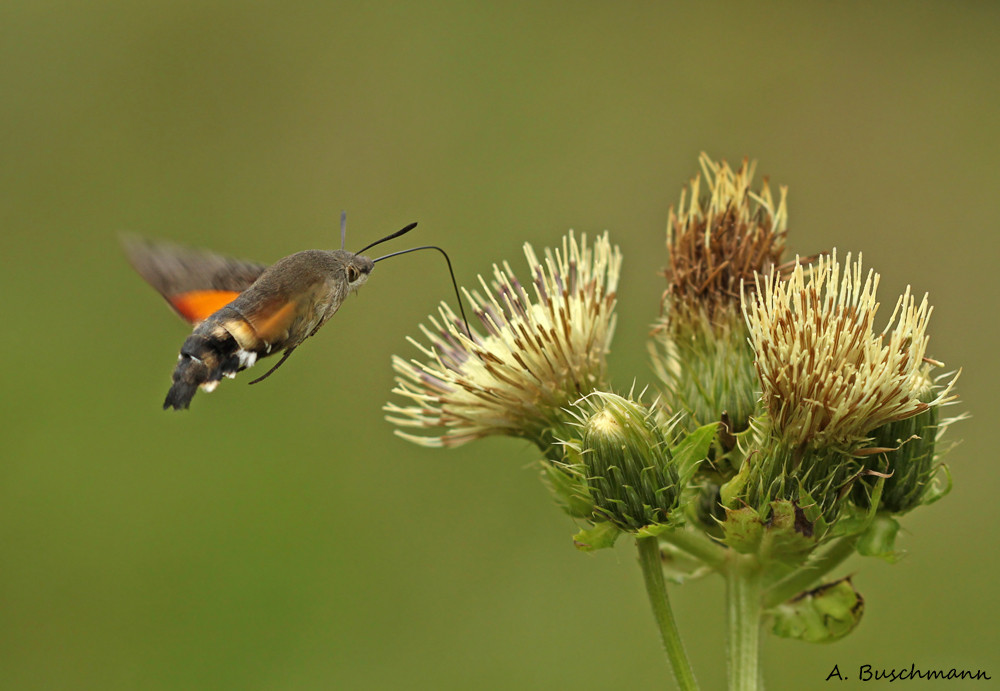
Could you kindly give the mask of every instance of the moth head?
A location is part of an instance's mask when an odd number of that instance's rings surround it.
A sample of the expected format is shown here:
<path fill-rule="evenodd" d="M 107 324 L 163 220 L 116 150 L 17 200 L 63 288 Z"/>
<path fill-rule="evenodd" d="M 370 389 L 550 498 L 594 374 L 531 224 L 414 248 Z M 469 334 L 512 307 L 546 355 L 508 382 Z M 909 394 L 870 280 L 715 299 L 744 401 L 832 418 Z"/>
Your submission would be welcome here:
<path fill-rule="evenodd" d="M 373 262 L 370 258 L 359 255 L 353 255 L 346 260 L 345 271 L 345 275 L 348 285 L 351 290 L 355 290 L 361 287 L 366 281 L 374 266 Z"/>

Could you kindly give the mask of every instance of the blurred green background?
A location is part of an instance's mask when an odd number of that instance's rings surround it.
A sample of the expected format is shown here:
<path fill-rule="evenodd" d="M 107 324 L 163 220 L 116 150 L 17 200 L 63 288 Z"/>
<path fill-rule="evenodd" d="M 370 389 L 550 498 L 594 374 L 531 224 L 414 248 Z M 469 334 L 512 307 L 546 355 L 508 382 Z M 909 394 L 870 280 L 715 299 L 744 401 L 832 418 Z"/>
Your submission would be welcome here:
<path fill-rule="evenodd" d="M 905 519 L 907 558 L 895 565 L 854 559 L 845 566 L 868 601 L 865 618 L 854 636 L 826 647 L 768 639 L 764 667 L 771 689 L 818 687 L 836 662 L 853 680 L 858 665 L 980 668 L 997 675 L 997 466 L 991 447 L 997 414 L 998 200 L 1000 8 L 992 3 L 697 4 L 603 3 L 39 2 L 8 1 L 0 5 L 0 284 L 5 316 L 0 392 L 0 682 L 3 689 L 589 689 L 670 686 L 631 546 L 587 556 L 571 547 L 572 522 L 554 507 L 531 465 L 537 453 L 518 440 L 494 439 L 446 452 L 420 449 L 395 438 L 380 409 L 392 388 L 391 354 L 416 354 L 404 340 L 451 290 L 440 258 L 426 253 L 382 263 L 367 286 L 272 379 L 248 390 L 245 377 L 197 399 L 185 415 L 159 410 L 185 328 L 127 266 L 117 243 L 124 230 L 269 262 L 299 249 L 337 246 L 339 212 L 348 209 L 348 247 L 358 247 L 415 219 L 421 227 L 391 248 L 432 242 L 448 248 L 463 284 L 504 258 L 523 269 L 521 244 L 552 245 L 570 227 L 593 234 L 608 228 L 626 256 L 611 374 L 620 388 L 652 381 L 644 340 L 658 309 L 667 210 L 696 169 L 699 150 L 734 163 L 750 155 L 773 183 L 790 185 L 790 249 L 806 254 L 832 246 L 859 252 L 883 275 L 883 309 L 909 282 L 935 304 L 930 355 L 966 370 L 959 390 L 974 419 L 953 428 L 953 494 Z M 720 688 L 724 681 L 723 588 L 712 579 L 673 590 L 675 607 L 703 687 Z"/>

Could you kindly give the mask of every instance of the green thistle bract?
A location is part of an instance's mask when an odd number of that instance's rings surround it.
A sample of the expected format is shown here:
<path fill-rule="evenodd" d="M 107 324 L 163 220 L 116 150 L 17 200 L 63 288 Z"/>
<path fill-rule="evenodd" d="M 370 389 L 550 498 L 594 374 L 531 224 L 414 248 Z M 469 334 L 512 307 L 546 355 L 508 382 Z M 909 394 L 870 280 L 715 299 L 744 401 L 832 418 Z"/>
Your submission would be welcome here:
<path fill-rule="evenodd" d="M 852 495 L 857 504 L 865 508 L 869 507 L 877 477 L 887 474 L 878 509 L 893 514 L 905 513 L 921 505 L 935 501 L 948 492 L 948 483 L 939 482 L 938 476 L 941 471 L 941 440 L 948 427 L 963 416 L 941 418 L 940 405 L 932 405 L 921 413 L 905 419 L 888 423 L 870 432 L 872 448 L 882 450 L 877 455 L 873 455 L 866 466 L 879 474 L 861 478 L 855 487 Z M 920 396 L 922 400 L 930 401 L 936 398 L 936 389 L 928 373 L 926 390 Z M 928 372 L 941 363 L 927 362 L 923 368 Z M 939 379 L 948 380 L 953 374 L 944 374 Z"/>

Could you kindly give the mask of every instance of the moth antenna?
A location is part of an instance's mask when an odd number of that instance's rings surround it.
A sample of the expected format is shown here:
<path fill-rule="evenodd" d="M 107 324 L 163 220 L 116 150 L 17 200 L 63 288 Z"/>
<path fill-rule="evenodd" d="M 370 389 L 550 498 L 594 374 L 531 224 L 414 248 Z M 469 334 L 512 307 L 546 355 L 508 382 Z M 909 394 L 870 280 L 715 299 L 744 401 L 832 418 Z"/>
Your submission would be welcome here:
<path fill-rule="evenodd" d="M 342 210 L 340 222 L 341 240 L 341 250 L 345 249 L 346 237 L 346 210 Z"/>
<path fill-rule="evenodd" d="M 265 374 L 249 383 L 251 385 L 258 383 L 266 379 L 274 373 L 290 356 L 297 346 L 297 344 L 289 348 L 285 351 L 279 361 L 269 370 Z"/>
<path fill-rule="evenodd" d="M 417 226 L 416 221 L 391 234 L 366 246 L 357 252 L 356 254 L 360 254 L 370 248 L 392 239 L 396 238 L 410 231 Z"/>
<path fill-rule="evenodd" d="M 447 254 L 442 248 L 435 246 L 421 246 L 391 253 L 375 259 L 372 261 L 375 263 L 391 257 L 422 250 L 436 250 L 444 256 L 454 288 L 460 311 L 465 327 L 467 336 L 472 339 L 472 333 L 467 318 L 465 314 L 462 300 L 450 259 Z M 397 235 L 402 233 L 404 231 L 400 231 Z"/>

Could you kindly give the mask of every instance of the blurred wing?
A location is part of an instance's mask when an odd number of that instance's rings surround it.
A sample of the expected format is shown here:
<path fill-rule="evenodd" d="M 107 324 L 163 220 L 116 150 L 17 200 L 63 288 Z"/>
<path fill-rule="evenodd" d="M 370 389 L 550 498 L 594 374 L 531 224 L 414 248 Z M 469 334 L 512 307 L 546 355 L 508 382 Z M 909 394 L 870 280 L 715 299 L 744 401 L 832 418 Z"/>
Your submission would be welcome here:
<path fill-rule="evenodd" d="M 289 341 L 297 342 L 301 340 L 296 333 L 292 333 L 296 317 L 305 313 L 307 308 L 300 296 L 294 296 L 286 299 L 278 299 L 267 301 L 261 301 L 249 309 L 245 305 L 241 311 L 246 319 L 253 327 L 258 337 L 272 348 L 287 347 Z"/>
<path fill-rule="evenodd" d="M 131 237 L 123 239 L 123 245 L 131 265 L 150 285 L 160 293 L 180 316 L 192 324 L 197 324 L 234 299 L 257 279 L 265 269 L 266 265 L 234 259 L 213 253 Z"/>
<path fill-rule="evenodd" d="M 282 284 L 274 279 L 274 274 L 270 271 L 260 281 L 240 296 L 233 306 L 238 314 L 249 324 L 259 342 L 269 352 L 295 347 L 313 333 L 332 312 L 331 299 L 340 304 L 331 294 L 327 278 L 320 276 L 309 277 L 304 271 L 296 272 L 293 281 Z M 278 263 L 278 273 L 283 273 L 288 264 Z M 276 283 L 282 287 L 276 289 Z"/>

